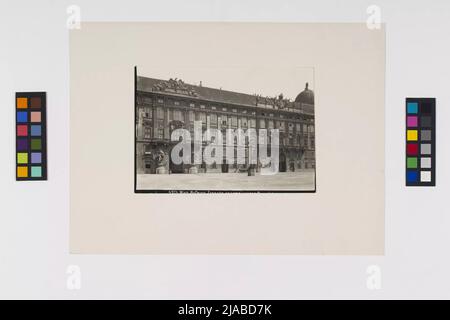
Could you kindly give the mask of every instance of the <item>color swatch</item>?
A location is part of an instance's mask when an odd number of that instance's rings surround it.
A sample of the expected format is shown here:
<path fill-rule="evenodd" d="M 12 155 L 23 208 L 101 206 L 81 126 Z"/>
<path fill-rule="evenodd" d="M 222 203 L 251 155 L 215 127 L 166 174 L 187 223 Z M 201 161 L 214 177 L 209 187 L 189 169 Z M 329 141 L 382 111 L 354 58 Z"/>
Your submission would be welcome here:
<path fill-rule="evenodd" d="M 406 186 L 435 186 L 435 179 L 436 165 L 435 161 L 436 153 L 435 145 L 436 117 L 436 102 L 435 98 L 406 98 Z"/>
<path fill-rule="evenodd" d="M 46 92 L 18 92 L 16 95 L 16 148 L 16 180 L 20 181 L 41 180 L 47 180 L 47 164 L 46 129 Z"/>

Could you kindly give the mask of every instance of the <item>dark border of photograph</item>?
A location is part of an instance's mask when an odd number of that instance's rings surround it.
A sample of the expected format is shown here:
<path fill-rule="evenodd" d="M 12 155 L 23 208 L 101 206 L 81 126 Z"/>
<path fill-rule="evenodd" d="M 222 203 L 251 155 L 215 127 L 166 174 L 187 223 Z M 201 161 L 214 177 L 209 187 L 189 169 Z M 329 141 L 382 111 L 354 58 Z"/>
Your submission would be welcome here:
<path fill-rule="evenodd" d="M 183 190 L 151 189 L 137 189 L 137 146 L 136 123 L 137 113 L 136 109 L 137 101 L 137 81 L 138 77 L 137 72 L 137 65 L 134 68 L 134 107 L 133 105 L 134 113 L 133 121 L 134 153 L 134 193 L 138 194 L 159 193 L 164 193 L 168 194 L 173 193 L 216 193 L 316 193 L 317 190 L 316 183 L 317 168 L 315 164 L 314 171 L 314 189 L 310 190 L 243 190 L 194 190 L 196 189 L 188 190 Z"/>

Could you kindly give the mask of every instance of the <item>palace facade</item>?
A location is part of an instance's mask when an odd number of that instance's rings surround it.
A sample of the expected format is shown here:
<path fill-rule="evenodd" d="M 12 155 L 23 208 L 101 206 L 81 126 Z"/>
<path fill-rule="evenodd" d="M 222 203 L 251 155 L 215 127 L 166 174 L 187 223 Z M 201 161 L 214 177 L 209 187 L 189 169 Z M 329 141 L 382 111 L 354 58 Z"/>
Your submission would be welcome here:
<path fill-rule="evenodd" d="M 170 140 L 172 129 L 183 128 L 189 130 L 194 138 L 194 121 L 201 121 L 203 130 L 210 128 L 222 130 L 225 138 L 225 130 L 241 128 L 245 130 L 249 128 L 260 129 L 279 129 L 279 172 L 315 169 L 315 139 L 314 92 L 307 87 L 292 101 L 284 98 L 282 94 L 277 97 L 268 97 L 228 91 L 220 89 L 188 84 L 178 79 L 162 80 L 137 76 L 136 92 L 136 117 L 135 121 L 136 149 L 136 173 L 141 174 L 168 173 L 247 172 L 248 164 L 227 164 L 225 160 L 220 164 L 202 164 L 194 165 L 186 164 L 176 165 L 171 162 L 169 156 L 172 148 L 177 143 Z M 209 141 L 203 141 L 203 147 L 207 145 Z M 157 170 L 163 166 L 166 170 Z M 260 170 L 258 164 L 256 171 Z"/>

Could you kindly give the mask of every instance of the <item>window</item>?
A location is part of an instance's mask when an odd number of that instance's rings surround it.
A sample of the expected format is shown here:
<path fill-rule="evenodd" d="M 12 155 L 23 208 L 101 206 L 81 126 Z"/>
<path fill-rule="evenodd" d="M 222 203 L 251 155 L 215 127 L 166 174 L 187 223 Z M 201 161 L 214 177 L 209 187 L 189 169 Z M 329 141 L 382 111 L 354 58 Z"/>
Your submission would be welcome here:
<path fill-rule="evenodd" d="M 184 116 L 181 110 L 174 110 L 173 115 L 173 120 L 180 121 L 184 121 Z"/>
<path fill-rule="evenodd" d="M 152 111 L 150 107 L 145 107 L 144 110 L 144 117 L 148 118 L 152 118 Z"/>
<path fill-rule="evenodd" d="M 231 126 L 234 128 L 236 128 L 238 124 L 237 122 L 237 118 L 236 116 L 232 116 L 231 119 Z"/>
<path fill-rule="evenodd" d="M 152 132 L 152 128 L 148 126 L 144 127 L 144 138 L 147 139 L 151 139 Z"/>
<path fill-rule="evenodd" d="M 195 107 L 195 104 L 194 103 L 190 103 L 189 106 L 191 107 Z"/>
<path fill-rule="evenodd" d="M 241 127 L 243 128 L 247 128 L 247 118 L 243 117 L 240 119 L 241 123 Z"/>
<path fill-rule="evenodd" d="M 157 138 L 162 139 L 163 139 L 164 135 L 164 119 L 158 119 L 157 122 Z"/>
<path fill-rule="evenodd" d="M 157 119 L 164 119 L 164 109 L 162 107 L 158 107 L 157 110 Z"/>
<path fill-rule="evenodd" d="M 164 103 L 163 99 L 157 99 L 157 103 L 162 104 Z"/>
<path fill-rule="evenodd" d="M 216 110 L 216 106 L 212 106 L 211 108 L 212 110 Z"/>
<path fill-rule="evenodd" d="M 290 123 L 288 124 L 289 132 L 293 132 L 294 126 L 294 124 L 292 123 Z"/>
<path fill-rule="evenodd" d="M 227 111 L 227 108 L 224 107 L 223 109 L 222 107 L 222 111 Z"/>
<path fill-rule="evenodd" d="M 217 127 L 217 115 L 215 114 L 210 114 L 210 125 L 216 127 Z"/>
<path fill-rule="evenodd" d="M 205 112 L 201 112 L 196 114 L 196 119 L 197 121 L 201 121 L 203 123 L 201 124 L 206 124 L 206 114 Z"/>
<path fill-rule="evenodd" d="M 151 106 L 152 102 L 152 98 L 148 97 L 143 97 L 143 102 L 147 104 L 150 104 Z"/>
<path fill-rule="evenodd" d="M 205 109 L 205 105 L 200 105 L 200 107 L 201 109 Z"/>
<path fill-rule="evenodd" d="M 232 112 L 237 112 L 237 109 L 232 109 Z"/>
<path fill-rule="evenodd" d="M 159 139 L 163 139 L 164 134 L 164 130 L 161 128 L 159 128 L 158 131 L 158 137 Z"/>
<path fill-rule="evenodd" d="M 189 122 L 194 122 L 195 118 L 195 113 L 192 111 L 190 111 L 188 112 Z"/>
<path fill-rule="evenodd" d="M 301 127 L 300 123 L 296 123 L 296 131 L 299 132 L 301 131 Z"/>
<path fill-rule="evenodd" d="M 260 119 L 259 123 L 259 127 L 262 129 L 265 129 L 265 120 L 264 119 Z"/>
<path fill-rule="evenodd" d="M 174 105 L 178 106 L 179 105 L 180 105 L 179 101 L 174 101 Z"/>
<path fill-rule="evenodd" d="M 251 119 L 249 120 L 250 124 L 251 129 L 252 128 L 256 128 L 256 119 Z"/>

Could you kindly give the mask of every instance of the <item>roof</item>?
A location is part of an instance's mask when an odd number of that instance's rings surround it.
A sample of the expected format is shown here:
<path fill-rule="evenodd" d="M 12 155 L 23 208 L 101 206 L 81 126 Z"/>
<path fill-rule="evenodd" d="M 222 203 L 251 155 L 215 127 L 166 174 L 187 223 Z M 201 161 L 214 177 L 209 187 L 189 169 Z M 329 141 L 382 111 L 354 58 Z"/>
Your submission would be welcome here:
<path fill-rule="evenodd" d="M 260 96 L 236 92 L 213 88 L 189 84 L 177 79 L 164 80 L 139 76 L 137 78 L 137 90 L 143 92 L 148 92 L 189 98 L 243 106 L 250 106 L 274 110 L 282 110 L 288 112 L 293 112 L 307 114 L 314 117 L 314 99 L 311 105 L 306 102 L 295 102 L 279 97 L 267 98 Z"/>
<path fill-rule="evenodd" d="M 184 86 L 196 93 L 196 98 L 221 102 L 235 104 L 256 106 L 256 96 L 254 95 L 247 94 L 230 91 L 219 89 L 183 83 Z M 144 77 L 138 76 L 137 85 L 137 90 L 147 92 L 156 92 L 167 93 L 167 92 L 155 90 L 153 89 L 155 85 L 162 83 L 169 83 L 169 81 L 165 80 Z"/>
<path fill-rule="evenodd" d="M 308 83 L 306 83 L 305 90 L 298 94 L 295 100 L 295 102 L 304 103 L 312 105 L 314 104 L 314 92 L 308 88 Z"/>

